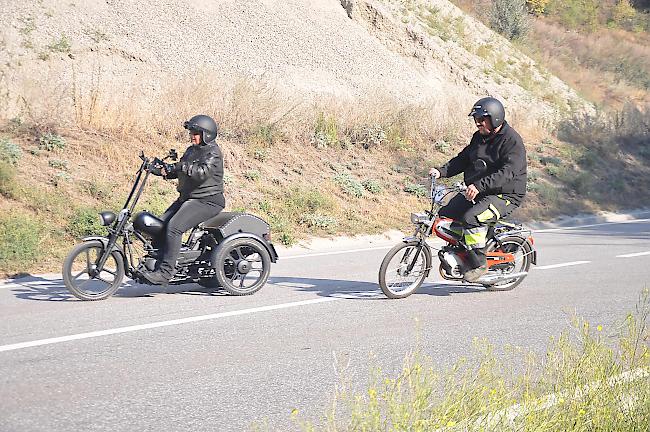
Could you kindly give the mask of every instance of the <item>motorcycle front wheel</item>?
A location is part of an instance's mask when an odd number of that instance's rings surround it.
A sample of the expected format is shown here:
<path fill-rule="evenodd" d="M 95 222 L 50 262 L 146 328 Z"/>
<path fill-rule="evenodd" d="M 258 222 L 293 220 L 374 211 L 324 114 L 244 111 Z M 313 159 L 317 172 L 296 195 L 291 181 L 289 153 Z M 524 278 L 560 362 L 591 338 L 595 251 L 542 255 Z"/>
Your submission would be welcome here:
<path fill-rule="evenodd" d="M 125 272 L 124 263 L 120 254 L 116 250 L 111 253 L 100 271 L 97 270 L 97 265 L 104 250 L 104 245 L 101 241 L 93 240 L 76 245 L 65 259 L 62 270 L 63 278 L 66 288 L 76 297 L 82 300 L 102 300 L 112 296 L 122 283 Z"/>
<path fill-rule="evenodd" d="M 431 267 L 432 257 L 429 248 L 422 244 L 416 241 L 403 242 L 393 247 L 384 258 L 381 264 L 379 272 L 379 284 L 382 291 L 388 298 L 395 299 L 404 298 L 409 296 L 421 286 Z"/>

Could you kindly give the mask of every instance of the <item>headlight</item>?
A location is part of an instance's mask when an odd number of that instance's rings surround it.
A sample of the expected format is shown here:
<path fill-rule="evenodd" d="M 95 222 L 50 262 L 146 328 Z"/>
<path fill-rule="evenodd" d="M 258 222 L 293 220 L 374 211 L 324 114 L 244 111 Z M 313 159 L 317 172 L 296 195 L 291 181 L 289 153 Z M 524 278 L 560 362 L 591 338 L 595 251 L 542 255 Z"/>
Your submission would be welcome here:
<path fill-rule="evenodd" d="M 429 215 L 425 213 L 411 213 L 411 222 L 415 224 L 417 224 L 427 222 L 430 220 Z"/>
<path fill-rule="evenodd" d="M 104 226 L 108 226 L 112 224 L 115 220 L 116 216 L 114 212 L 108 211 L 104 211 L 99 213 L 99 220 L 100 224 Z"/>

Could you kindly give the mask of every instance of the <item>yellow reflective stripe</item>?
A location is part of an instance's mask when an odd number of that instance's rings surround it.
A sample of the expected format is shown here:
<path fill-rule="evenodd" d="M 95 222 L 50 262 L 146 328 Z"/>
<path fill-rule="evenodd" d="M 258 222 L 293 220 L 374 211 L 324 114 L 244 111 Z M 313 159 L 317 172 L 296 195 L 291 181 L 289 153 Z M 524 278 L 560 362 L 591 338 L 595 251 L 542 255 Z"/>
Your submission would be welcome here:
<path fill-rule="evenodd" d="M 496 221 L 497 220 L 501 217 L 500 213 L 497 209 L 493 204 L 489 204 L 489 209 L 493 212 L 496 217 Z"/>
<path fill-rule="evenodd" d="M 469 246 L 482 245 L 485 243 L 486 239 L 486 233 L 484 232 L 481 232 L 477 233 L 466 233 L 464 236 L 465 243 Z"/>
<path fill-rule="evenodd" d="M 481 223 L 483 223 L 493 218 L 494 214 L 493 213 L 490 209 L 488 209 L 476 216 L 478 221 Z"/>

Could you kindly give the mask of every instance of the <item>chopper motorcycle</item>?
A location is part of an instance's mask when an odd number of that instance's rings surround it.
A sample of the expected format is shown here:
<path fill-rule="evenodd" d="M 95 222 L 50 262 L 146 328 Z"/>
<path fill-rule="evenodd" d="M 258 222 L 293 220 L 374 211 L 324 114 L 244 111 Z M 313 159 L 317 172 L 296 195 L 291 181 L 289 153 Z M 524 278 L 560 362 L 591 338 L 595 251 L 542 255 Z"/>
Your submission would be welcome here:
<path fill-rule="evenodd" d="M 162 161 L 157 158 L 147 158 L 142 151 L 139 156 L 142 161 L 129 195 L 122 209 L 116 214 L 110 211 L 99 212 L 100 224 L 107 227 L 108 235 L 86 237 L 70 251 L 63 264 L 63 278 L 66 288 L 76 297 L 82 300 L 100 300 L 108 298 L 116 292 L 126 275 L 141 283 L 150 284 L 147 280 L 141 277 L 142 271 L 154 271 L 158 254 L 151 240 L 164 232 L 164 222 L 149 212 L 143 211 L 133 214 L 135 206 L 142 194 L 151 170 Z M 194 227 L 183 243 L 177 260 L 176 273 L 168 284 L 196 283 L 207 288 L 221 288 L 233 295 L 250 295 L 262 288 L 268 280 L 271 263 L 277 261 L 278 257 L 270 237 L 270 225 L 262 219 L 252 214 L 237 212 L 221 212 L 216 216 Z M 163 160 L 177 160 L 177 153 L 173 148 Z"/>
<path fill-rule="evenodd" d="M 411 213 L 411 221 L 416 227 L 413 235 L 405 238 L 388 252 L 381 264 L 379 272 L 379 284 L 383 293 L 388 297 L 394 299 L 407 297 L 417 290 L 428 276 L 433 265 L 432 248 L 426 241 L 431 235 L 441 239 L 446 243 L 436 251 L 440 262 L 438 270 L 443 279 L 464 282 L 463 275 L 467 267 L 467 252 L 469 248 L 462 240 L 462 236 L 452 230 L 451 225 L 454 220 L 437 215 L 449 195 L 466 192 L 467 186 L 459 181 L 452 186 L 436 185 L 435 178 L 431 179 L 431 209 L 423 213 Z M 508 222 L 502 219 L 488 226 L 486 249 L 488 272 L 476 282 L 493 291 L 501 291 L 512 290 L 523 281 L 528 274 L 531 266 L 536 264 L 536 252 L 531 231 L 520 224 Z"/>

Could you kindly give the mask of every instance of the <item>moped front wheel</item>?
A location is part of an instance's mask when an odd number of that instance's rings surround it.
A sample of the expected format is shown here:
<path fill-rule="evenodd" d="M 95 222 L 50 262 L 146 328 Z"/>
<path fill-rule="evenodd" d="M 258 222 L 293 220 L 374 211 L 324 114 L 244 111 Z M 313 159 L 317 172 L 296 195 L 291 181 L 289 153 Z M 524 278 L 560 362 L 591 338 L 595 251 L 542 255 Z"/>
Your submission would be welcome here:
<path fill-rule="evenodd" d="M 97 266 L 105 247 L 101 241 L 94 240 L 82 243 L 73 248 L 64 261 L 62 272 L 65 285 L 71 294 L 82 300 L 102 300 L 112 296 L 120 286 L 125 275 L 124 263 L 121 255 L 116 251 L 112 251 L 101 270 L 98 270 Z"/>
<path fill-rule="evenodd" d="M 382 291 L 388 298 L 395 299 L 408 297 L 420 287 L 427 276 L 428 272 L 431 267 L 432 257 L 429 248 L 425 245 L 416 241 L 403 242 L 393 247 L 384 258 L 381 264 L 379 272 L 379 284 Z"/>

